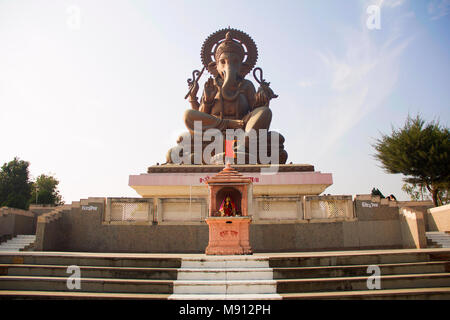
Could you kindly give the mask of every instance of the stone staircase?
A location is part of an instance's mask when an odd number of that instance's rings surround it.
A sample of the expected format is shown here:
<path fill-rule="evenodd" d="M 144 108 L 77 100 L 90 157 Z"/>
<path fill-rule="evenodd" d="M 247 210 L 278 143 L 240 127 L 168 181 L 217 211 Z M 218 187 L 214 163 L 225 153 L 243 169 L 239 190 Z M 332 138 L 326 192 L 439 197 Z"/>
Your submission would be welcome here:
<path fill-rule="evenodd" d="M 19 252 L 20 251 L 28 251 L 33 249 L 36 238 L 36 236 L 34 235 L 17 235 L 17 236 L 0 244 L 0 252 L 3 251 Z"/>
<path fill-rule="evenodd" d="M 426 232 L 426 235 L 428 247 L 443 248 L 450 248 L 450 234 L 445 232 L 441 232 L 435 231 L 437 232 Z"/>
<path fill-rule="evenodd" d="M 253 300 L 281 299 L 281 297 L 277 292 L 277 284 L 273 277 L 273 270 L 269 266 L 269 258 L 260 256 L 205 256 L 201 257 L 194 257 L 182 258 L 181 268 L 178 270 L 177 279 L 174 283 L 174 294 L 168 298 L 172 300 Z"/>
<path fill-rule="evenodd" d="M 181 264 L 181 258 L 168 255 L 134 254 L 115 254 L 52 252 L 30 252 L 12 253 L 0 252 L 0 297 L 5 298 L 37 299 L 167 299 L 173 292 L 173 283 L 177 276 L 177 271 Z M 73 274 L 68 267 L 77 265 L 80 269 L 80 290 L 70 289 L 67 284 L 69 277 Z"/>
<path fill-rule="evenodd" d="M 358 252 L 318 253 L 312 255 L 271 257 L 270 265 L 273 269 L 274 277 L 277 281 L 277 292 L 285 299 L 450 299 L 450 250 L 434 249 L 427 249 L 423 250 L 387 250 Z M 369 266 L 378 266 L 380 270 L 380 289 L 369 290 L 367 280 L 373 274 L 370 270 Z"/>
<path fill-rule="evenodd" d="M 380 250 L 333 252 L 260 254 L 250 256 L 219 256 L 163 254 L 125 254 L 50 252 L 0 252 L 0 298 L 41 299 L 201 299 L 249 299 L 253 300 L 274 299 L 450 299 L 450 249 L 441 249 Z M 69 278 L 68 267 L 74 265 L 80 268 L 81 288 L 70 290 L 67 284 Z M 368 290 L 367 280 L 373 274 L 367 271 L 374 264 L 380 269 L 380 289 Z"/>

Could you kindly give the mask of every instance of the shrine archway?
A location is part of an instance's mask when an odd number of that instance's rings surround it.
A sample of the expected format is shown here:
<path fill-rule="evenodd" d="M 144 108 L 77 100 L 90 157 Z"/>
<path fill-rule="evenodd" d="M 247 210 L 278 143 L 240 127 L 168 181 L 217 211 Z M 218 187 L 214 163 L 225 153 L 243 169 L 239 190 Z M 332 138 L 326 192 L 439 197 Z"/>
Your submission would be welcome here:
<path fill-rule="evenodd" d="M 219 212 L 220 207 L 222 203 L 226 196 L 230 196 L 236 207 L 236 214 L 238 215 L 242 215 L 242 210 L 241 205 L 242 199 L 242 195 L 240 191 L 232 187 L 224 187 L 217 192 L 216 197 L 216 212 Z"/>

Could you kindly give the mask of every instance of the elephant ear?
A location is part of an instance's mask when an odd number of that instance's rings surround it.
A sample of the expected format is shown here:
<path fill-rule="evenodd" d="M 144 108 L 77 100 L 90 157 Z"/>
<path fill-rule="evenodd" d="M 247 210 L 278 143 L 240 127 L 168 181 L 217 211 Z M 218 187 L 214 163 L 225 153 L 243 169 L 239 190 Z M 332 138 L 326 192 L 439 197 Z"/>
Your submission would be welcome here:
<path fill-rule="evenodd" d="M 209 63 L 207 68 L 208 72 L 214 76 L 215 77 L 219 76 L 218 75 L 217 66 L 216 62 L 213 61 Z"/>
<path fill-rule="evenodd" d="M 251 66 L 245 62 L 243 63 L 242 63 L 239 74 L 242 76 L 243 79 L 252 69 L 252 66 Z"/>

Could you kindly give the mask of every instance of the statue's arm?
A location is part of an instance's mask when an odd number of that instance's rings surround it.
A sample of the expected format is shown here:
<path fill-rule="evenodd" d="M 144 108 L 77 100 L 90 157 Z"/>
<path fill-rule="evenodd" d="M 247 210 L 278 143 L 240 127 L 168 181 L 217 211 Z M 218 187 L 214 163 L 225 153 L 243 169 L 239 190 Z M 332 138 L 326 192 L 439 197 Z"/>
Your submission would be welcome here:
<path fill-rule="evenodd" d="M 206 113 L 211 114 L 211 110 L 213 105 L 215 101 L 215 97 L 218 91 L 217 85 L 212 77 L 210 77 L 206 82 L 204 87 L 204 91 L 201 100 L 200 107 L 200 111 Z"/>
<path fill-rule="evenodd" d="M 259 107 L 264 106 L 268 106 L 269 99 L 266 93 L 261 87 L 260 87 L 257 92 L 252 82 L 248 80 L 246 80 L 247 84 L 246 83 L 246 88 L 247 98 L 252 110 Z"/>
<path fill-rule="evenodd" d="M 264 89 L 261 86 L 255 94 L 255 108 L 261 107 L 264 106 L 269 106 L 269 103 L 270 99 Z"/>
<path fill-rule="evenodd" d="M 252 110 L 257 107 L 256 104 L 257 100 L 256 99 L 256 91 L 254 86 L 252 82 L 248 80 L 244 80 L 246 81 L 246 93 L 249 105 L 250 106 Z"/>
<path fill-rule="evenodd" d="M 198 101 L 198 98 L 196 97 L 194 98 L 190 98 L 189 100 L 190 106 L 191 104 L 192 109 L 197 110 L 201 107 L 201 105 Z"/>
<path fill-rule="evenodd" d="M 189 102 L 193 110 L 199 110 L 200 105 L 198 101 L 197 93 L 199 88 L 198 82 L 196 82 L 195 81 L 194 86 L 191 91 L 189 97 Z"/>
<path fill-rule="evenodd" d="M 205 98 L 202 94 L 199 111 L 210 114 L 213 104 L 214 100 L 212 103 L 209 103 L 205 101 Z"/>

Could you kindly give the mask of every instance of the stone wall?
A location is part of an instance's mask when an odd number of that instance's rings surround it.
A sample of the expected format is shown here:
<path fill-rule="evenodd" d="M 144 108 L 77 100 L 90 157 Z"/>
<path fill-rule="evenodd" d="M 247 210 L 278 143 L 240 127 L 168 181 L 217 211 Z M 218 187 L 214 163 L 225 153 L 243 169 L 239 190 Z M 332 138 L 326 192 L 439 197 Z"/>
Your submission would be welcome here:
<path fill-rule="evenodd" d="M 427 231 L 433 231 L 450 232 L 450 204 L 442 206 L 428 209 L 425 215 L 427 224 Z"/>
<path fill-rule="evenodd" d="M 0 209 L 0 242 L 7 240 L 17 235 L 28 235 L 35 234 L 36 228 L 36 219 L 35 215 L 31 212 L 19 209 L 18 209 L 4 207 Z"/>
<path fill-rule="evenodd" d="M 36 250 L 51 251 L 107 252 L 198 252 L 206 247 L 208 239 L 208 229 L 206 224 L 196 225 L 161 225 L 141 222 L 135 223 L 129 221 L 124 224 L 104 223 L 106 204 L 103 198 L 90 198 L 73 204 L 68 208 L 62 210 L 59 217 L 53 218 L 51 212 L 49 215 L 40 217 L 38 223 Z"/>
<path fill-rule="evenodd" d="M 191 199 L 187 198 L 173 199 L 135 199 L 150 203 L 145 207 L 136 207 L 142 220 L 112 221 L 108 217 L 113 201 L 128 202 L 121 198 L 89 198 L 40 216 L 38 221 L 36 250 L 53 251 L 109 252 L 202 253 L 208 244 L 208 228 L 202 217 L 206 214 L 207 204 L 205 198 Z M 274 199 L 260 197 L 253 200 L 258 204 L 253 206 L 255 217 L 250 227 L 250 239 L 254 252 L 280 252 L 396 248 L 411 247 L 411 239 L 405 235 L 405 226 L 399 213 L 399 206 L 396 201 L 386 202 L 376 197 L 364 196 L 357 196 L 353 203 L 350 196 L 326 196 L 306 199 L 310 201 L 341 201 L 338 207 L 343 208 L 342 216 L 319 219 L 312 219 L 307 213 L 306 200 L 298 197 L 285 197 Z M 269 205 L 265 213 L 258 212 L 264 205 Z M 183 206 L 188 213 L 190 200 L 190 214 L 183 215 Z M 429 204 L 423 202 L 418 211 Z M 133 203 L 134 199 L 129 199 L 128 203 Z M 280 213 L 277 219 L 277 209 Z M 132 217 L 134 212 L 128 212 Z"/>
<path fill-rule="evenodd" d="M 39 216 L 46 213 L 50 212 L 56 209 L 57 207 L 50 205 L 34 204 L 30 204 L 29 209 L 29 211 L 33 212 L 36 215 L 34 216 Z"/>
<path fill-rule="evenodd" d="M 427 248 L 427 241 L 425 231 L 424 212 L 408 207 L 400 208 L 400 223 L 404 248 Z"/>

